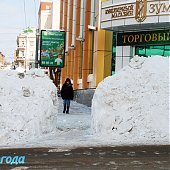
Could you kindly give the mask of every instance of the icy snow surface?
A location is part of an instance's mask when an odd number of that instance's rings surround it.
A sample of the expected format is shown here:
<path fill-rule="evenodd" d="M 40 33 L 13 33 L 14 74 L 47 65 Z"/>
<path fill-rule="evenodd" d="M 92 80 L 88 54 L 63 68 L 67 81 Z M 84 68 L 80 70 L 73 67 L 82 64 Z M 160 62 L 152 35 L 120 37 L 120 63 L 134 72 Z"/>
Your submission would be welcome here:
<path fill-rule="evenodd" d="M 42 70 L 35 69 L 29 71 L 24 74 L 13 70 L 0 70 L 0 145 L 5 145 L 17 143 L 23 143 L 26 141 L 30 141 L 45 134 L 53 132 L 56 128 L 56 120 L 58 105 L 58 100 L 57 95 L 56 88 L 49 78 L 44 74 Z"/>
<path fill-rule="evenodd" d="M 101 82 L 98 86 L 95 92 L 92 103 L 92 129 L 94 133 L 99 137 L 105 138 L 109 141 L 115 143 L 119 142 L 120 146 L 122 144 L 169 144 L 169 122 L 170 124 L 169 115 L 169 58 L 157 57 L 159 56 L 154 57 L 144 58 L 135 56 L 131 61 L 129 65 L 125 67 L 119 72 L 116 75 L 108 77 Z"/>

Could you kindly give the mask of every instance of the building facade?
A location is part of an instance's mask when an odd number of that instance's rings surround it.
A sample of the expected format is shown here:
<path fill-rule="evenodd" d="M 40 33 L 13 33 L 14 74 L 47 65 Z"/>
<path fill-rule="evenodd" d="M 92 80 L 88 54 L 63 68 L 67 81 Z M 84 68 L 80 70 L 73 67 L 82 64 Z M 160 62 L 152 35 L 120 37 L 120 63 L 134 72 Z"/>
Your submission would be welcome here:
<path fill-rule="evenodd" d="M 62 84 L 67 77 L 72 78 L 73 82 L 74 89 L 84 89 L 95 88 L 98 84 L 101 81 L 107 76 L 111 75 L 112 45 L 112 32 L 103 30 L 100 29 L 100 6 L 101 2 L 97 0 L 60 0 L 60 29 L 66 31 L 66 45 L 65 62 L 65 66 L 62 70 Z"/>
<path fill-rule="evenodd" d="M 39 30 L 48 29 L 52 29 L 59 30 L 60 20 L 60 0 L 41 0 L 39 8 L 38 19 L 38 26 Z"/>
<path fill-rule="evenodd" d="M 36 46 L 36 29 L 32 28 L 31 30 L 30 28 L 26 30 L 18 35 L 17 40 L 17 45 L 16 56 L 16 60 L 15 62 L 17 65 L 26 69 L 34 67 L 35 62 Z"/>
<path fill-rule="evenodd" d="M 131 58 L 135 55 L 144 56 L 153 56 L 160 55 L 165 57 L 170 56 L 170 4 L 169 0 L 61 0 L 60 3 L 60 29 L 66 31 L 66 43 L 65 66 L 62 70 L 62 84 L 66 77 L 72 78 L 74 89 L 82 89 L 95 88 L 98 84 L 101 81 L 106 77 L 114 74 L 129 63 Z"/>
<path fill-rule="evenodd" d="M 112 70 L 116 72 L 128 64 L 131 58 L 135 55 L 144 56 L 144 57 L 153 56 L 157 55 L 166 57 L 170 56 L 170 0 L 113 0 L 115 1 L 109 0 L 103 0 L 101 7 L 101 29 L 113 31 L 113 56 L 115 63 L 113 63 L 114 67 Z"/>
<path fill-rule="evenodd" d="M 60 0 L 41 0 L 39 8 L 38 19 L 37 41 L 37 44 L 39 53 L 40 55 L 40 40 L 41 30 L 59 30 L 60 28 Z M 52 79 L 54 83 L 59 89 L 59 86 L 61 70 L 58 69 L 56 73 L 56 68 L 51 68 L 51 66 L 48 70 L 48 68 L 44 68 L 47 70 L 45 72 L 50 75 L 51 81 Z M 39 59 L 40 61 L 40 58 Z"/>

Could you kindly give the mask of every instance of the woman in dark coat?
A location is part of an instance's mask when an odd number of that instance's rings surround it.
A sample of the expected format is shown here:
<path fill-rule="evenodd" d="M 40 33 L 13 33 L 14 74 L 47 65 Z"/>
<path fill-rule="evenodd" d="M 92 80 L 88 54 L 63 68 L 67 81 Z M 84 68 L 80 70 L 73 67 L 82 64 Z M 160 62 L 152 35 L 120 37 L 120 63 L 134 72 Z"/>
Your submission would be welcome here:
<path fill-rule="evenodd" d="M 65 81 L 65 82 L 62 87 L 61 92 L 61 96 L 64 101 L 64 108 L 63 113 L 67 112 L 66 113 L 68 114 L 69 113 L 70 101 L 71 100 L 73 100 L 74 95 L 73 94 L 73 90 L 72 86 L 71 81 L 68 77 Z"/>

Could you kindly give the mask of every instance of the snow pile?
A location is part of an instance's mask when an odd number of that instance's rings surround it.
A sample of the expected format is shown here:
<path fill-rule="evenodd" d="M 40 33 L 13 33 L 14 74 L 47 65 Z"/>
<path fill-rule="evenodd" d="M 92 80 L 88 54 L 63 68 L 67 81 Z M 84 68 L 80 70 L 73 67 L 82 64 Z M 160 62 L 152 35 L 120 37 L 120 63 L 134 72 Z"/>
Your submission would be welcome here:
<path fill-rule="evenodd" d="M 93 132 L 99 136 L 103 137 L 121 144 L 169 144 L 169 94 L 169 58 L 158 57 L 142 58 L 135 56 L 131 61 L 129 65 L 125 67 L 119 72 L 116 75 L 108 77 L 101 82 L 97 88 L 94 95 L 92 103 L 92 121 L 91 125 Z"/>
<path fill-rule="evenodd" d="M 13 70 L 0 70 L 0 118 L 0 143 L 5 145 L 18 142 L 30 141 L 31 140 L 44 135 L 45 134 L 52 132 L 56 129 L 56 118 L 58 110 L 58 101 L 56 88 L 50 79 L 46 76 L 42 70 L 34 69 L 25 73 L 19 73 Z"/>
<path fill-rule="evenodd" d="M 16 71 L 24 73 L 25 69 L 21 67 L 18 67 L 17 66 Z"/>

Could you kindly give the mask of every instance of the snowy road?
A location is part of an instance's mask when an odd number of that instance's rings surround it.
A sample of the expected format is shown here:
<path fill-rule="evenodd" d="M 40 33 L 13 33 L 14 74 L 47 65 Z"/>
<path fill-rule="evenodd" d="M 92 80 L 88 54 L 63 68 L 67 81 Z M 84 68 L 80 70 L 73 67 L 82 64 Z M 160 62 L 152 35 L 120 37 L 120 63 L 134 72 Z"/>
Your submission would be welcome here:
<path fill-rule="evenodd" d="M 0 169 L 7 170 L 24 170 L 28 169 L 29 170 L 34 169 L 45 170 L 47 169 L 58 170 L 113 170 L 111 169 L 125 170 L 157 170 L 163 169 L 164 170 L 168 170 L 170 166 L 169 157 L 169 146 L 135 146 L 133 147 L 93 147 L 79 148 L 71 150 L 62 151 L 57 148 L 49 149 L 51 148 L 45 148 L 23 149 L 12 149 L 0 150 L 2 155 L 25 155 L 26 157 L 24 165 L 17 165 L 19 166 L 14 165 L 8 166 L 4 164 L 0 165 Z"/>

